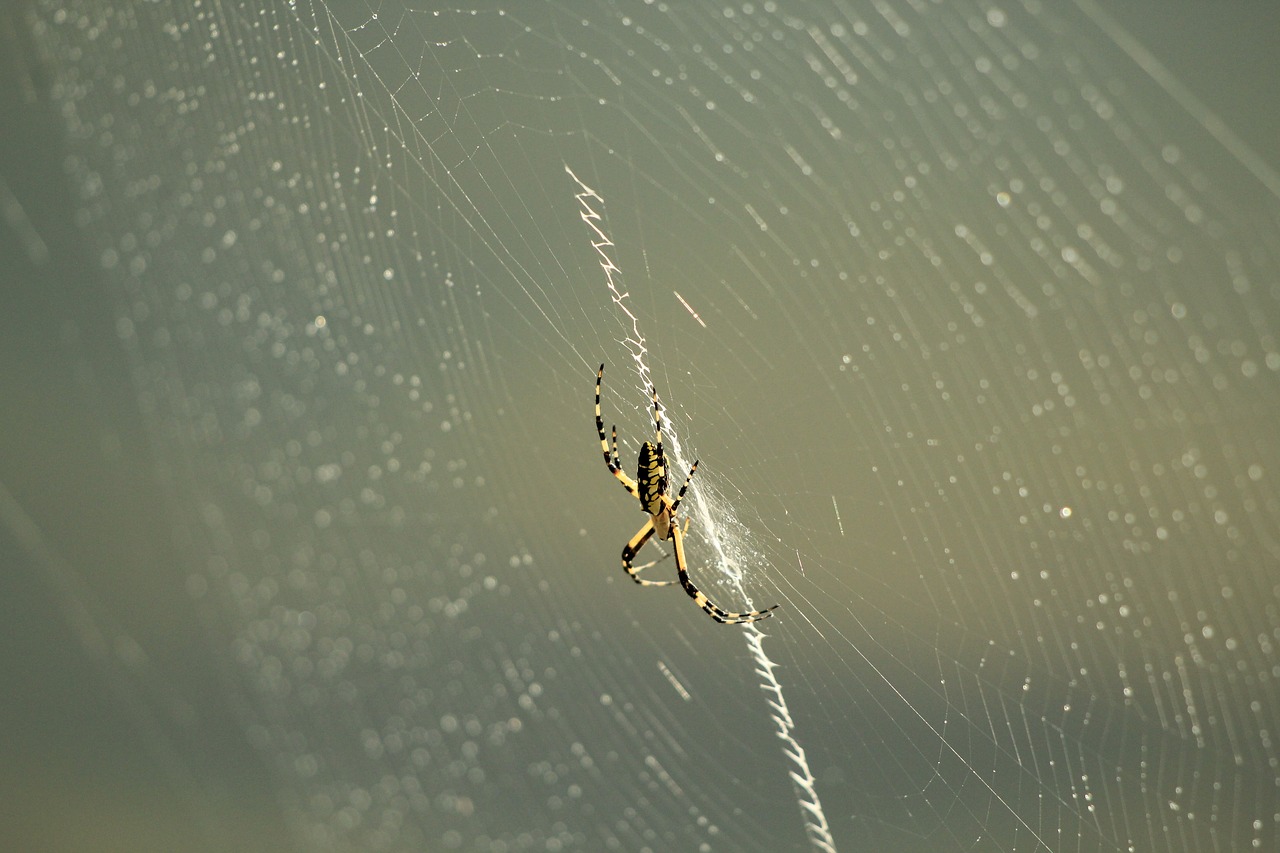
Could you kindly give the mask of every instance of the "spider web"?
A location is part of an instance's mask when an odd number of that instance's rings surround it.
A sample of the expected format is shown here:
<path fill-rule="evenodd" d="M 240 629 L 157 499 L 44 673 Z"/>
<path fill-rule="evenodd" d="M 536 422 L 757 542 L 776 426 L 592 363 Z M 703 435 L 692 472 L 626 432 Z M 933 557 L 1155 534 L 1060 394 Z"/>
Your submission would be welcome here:
<path fill-rule="evenodd" d="M 0 490 L 0 513 L 153 751 L 156 773 L 187 791 L 210 850 L 239 816 L 201 796 L 220 777 L 185 662 L 164 655 L 174 620 L 198 623 L 206 662 L 196 669 L 261 763 L 271 805 L 299 849 L 1234 850 L 1275 847 L 1280 818 L 1277 678 L 1280 362 L 1276 169 L 1098 4 L 480 4 L 311 3 L 38 3 L 26 24 L 47 61 L 81 230 L 110 312 L 81 321 L 111 331 L 147 441 L 136 462 L 152 473 L 176 594 L 145 613 L 122 602 L 160 582 L 122 569 L 94 578 L 76 544 L 42 532 L 20 489 Z M 685 505 L 691 573 L 714 601 L 731 610 L 781 603 L 773 619 L 735 629 L 715 624 L 677 589 L 637 589 L 616 556 L 644 518 L 601 465 L 590 404 L 596 366 L 614 364 L 604 402 L 628 468 L 651 431 L 648 384 L 662 395 L 675 483 L 701 459 Z M 70 335 L 55 346 L 105 383 L 98 350 Z M 7 201 L 5 217 L 37 267 L 49 254 Z M 91 434 L 117 428 L 88 404 Z"/>

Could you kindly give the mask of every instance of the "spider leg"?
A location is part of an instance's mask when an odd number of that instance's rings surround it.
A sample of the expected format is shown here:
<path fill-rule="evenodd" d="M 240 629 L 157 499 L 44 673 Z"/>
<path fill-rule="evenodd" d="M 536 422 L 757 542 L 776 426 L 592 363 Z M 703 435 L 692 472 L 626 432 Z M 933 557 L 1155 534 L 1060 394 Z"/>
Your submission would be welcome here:
<path fill-rule="evenodd" d="M 610 471 L 623 485 L 634 498 L 640 498 L 637 484 L 622 470 L 617 452 L 617 444 L 616 425 L 613 429 L 613 439 L 612 452 L 604 430 L 604 423 L 601 412 L 601 392 L 604 363 L 599 368 L 597 379 L 595 397 L 595 420 L 605 462 Z"/>
<path fill-rule="evenodd" d="M 638 566 L 632 566 L 629 570 L 633 575 L 664 562 L 672 556 L 671 553 L 663 551 L 661 557 Z M 675 581 L 668 581 L 664 582 L 657 582 L 657 585 L 670 585 L 676 583 Z"/>
<path fill-rule="evenodd" d="M 754 622 L 769 617 L 778 604 L 762 610 L 741 613 L 726 611 L 715 604 L 693 584 L 688 574 L 683 545 L 683 532 L 674 524 L 671 529 L 680 584 L 694 601 L 712 618 L 718 622 L 729 624 L 738 624 Z"/>
<path fill-rule="evenodd" d="M 662 586 L 673 585 L 677 581 L 653 581 L 641 578 L 638 574 L 643 569 L 653 565 L 655 561 L 639 567 L 634 567 L 631 561 L 644 545 L 653 535 L 655 531 L 653 519 L 651 517 L 624 548 L 621 556 L 623 568 L 636 583 L 643 586 Z"/>
<path fill-rule="evenodd" d="M 670 512 L 673 519 L 675 518 L 676 511 L 687 490 L 699 464 L 697 459 L 695 460 L 683 484 L 670 508 Z"/>
<path fill-rule="evenodd" d="M 656 430 L 656 447 L 657 457 L 660 463 L 665 465 L 665 459 L 662 436 L 662 417 L 661 408 L 655 386 L 650 387 L 654 409 L 654 413 Z"/>

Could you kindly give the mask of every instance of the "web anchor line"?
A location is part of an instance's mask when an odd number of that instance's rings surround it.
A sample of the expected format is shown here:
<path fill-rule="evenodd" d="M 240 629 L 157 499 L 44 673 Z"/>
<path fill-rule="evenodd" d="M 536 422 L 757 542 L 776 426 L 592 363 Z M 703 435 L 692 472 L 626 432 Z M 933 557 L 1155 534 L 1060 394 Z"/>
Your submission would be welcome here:
<path fill-rule="evenodd" d="M 756 671 L 762 680 L 760 686 L 769 696 L 767 700 L 778 736 L 785 744 L 783 754 L 794 766 L 788 774 L 796 791 L 806 834 L 813 848 L 828 853 L 836 853 L 836 846 L 816 788 L 816 780 L 809 767 L 805 751 L 794 735 L 795 727 L 780 683 L 773 672 L 778 666 L 769 657 L 763 646 L 764 634 L 755 623 L 747 623 L 744 632 L 748 648 L 757 665 Z M 645 339 L 639 328 L 639 320 L 629 307 L 629 292 L 619 288 L 622 273 L 607 251 L 616 246 L 602 228 L 603 197 L 584 183 L 566 163 L 565 171 L 579 187 L 575 197 L 580 206 L 580 217 L 592 232 L 592 242 L 613 301 L 631 322 L 631 332 L 624 342 L 636 364 L 644 385 L 651 386 Z M 715 531 L 716 521 L 709 512 L 699 512 L 699 527 L 708 532 L 716 550 L 723 559 L 724 553 Z M 679 452 L 679 443 L 673 428 L 669 427 L 674 451 Z M 703 322 L 681 297 L 677 295 L 698 321 Z"/>

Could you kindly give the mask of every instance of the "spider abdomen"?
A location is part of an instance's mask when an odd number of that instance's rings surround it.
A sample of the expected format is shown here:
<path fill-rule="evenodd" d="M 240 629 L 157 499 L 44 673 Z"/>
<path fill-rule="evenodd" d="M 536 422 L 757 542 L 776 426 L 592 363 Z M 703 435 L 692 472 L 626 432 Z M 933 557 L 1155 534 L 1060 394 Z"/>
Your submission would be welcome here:
<path fill-rule="evenodd" d="M 664 456 L 651 442 L 646 442 L 639 451 L 637 476 L 640 501 L 645 511 L 655 517 L 663 511 L 663 501 L 667 488 L 667 479 Z"/>

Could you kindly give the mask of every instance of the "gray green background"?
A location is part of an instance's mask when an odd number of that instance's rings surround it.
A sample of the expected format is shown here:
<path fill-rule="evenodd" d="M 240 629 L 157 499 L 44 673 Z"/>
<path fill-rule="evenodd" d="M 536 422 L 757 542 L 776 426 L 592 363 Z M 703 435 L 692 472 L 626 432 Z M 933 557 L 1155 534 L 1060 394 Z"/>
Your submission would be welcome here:
<path fill-rule="evenodd" d="M 715 625 L 678 591 L 637 589 L 617 567 L 617 551 L 644 519 L 602 467 L 590 409 L 595 366 L 610 362 L 604 405 L 630 467 L 649 428 L 644 392 L 564 165 L 593 187 L 679 448 L 678 471 L 701 459 L 689 505 L 691 571 L 722 606 L 782 604 L 763 640 L 837 850 L 1233 850 L 1276 845 L 1280 471 L 1277 15 L 1270 3 L 1076 4 L 487 4 L 470 9 L 390 4 L 16 4 L 0 14 L 1 315 L 0 604 L 2 847 L 15 850 L 806 849 L 827 837 L 810 825 L 744 630 Z"/>

